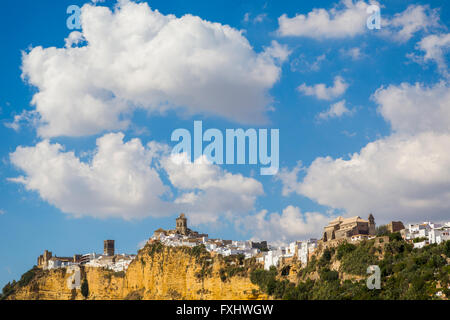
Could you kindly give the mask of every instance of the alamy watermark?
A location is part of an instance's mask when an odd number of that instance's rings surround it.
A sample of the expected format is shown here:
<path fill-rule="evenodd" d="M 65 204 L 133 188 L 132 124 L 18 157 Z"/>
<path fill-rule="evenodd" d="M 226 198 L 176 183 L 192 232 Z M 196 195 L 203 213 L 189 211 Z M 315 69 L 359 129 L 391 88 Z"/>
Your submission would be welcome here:
<path fill-rule="evenodd" d="M 366 11 L 369 16 L 366 21 L 367 28 L 371 30 L 376 29 L 381 29 L 381 18 L 380 7 L 377 5 L 371 5 L 367 7 Z M 67 7 L 66 13 L 70 15 L 67 20 L 66 23 L 68 29 L 71 30 L 77 29 L 81 29 L 81 8 L 76 5 L 71 5 Z"/>
<path fill-rule="evenodd" d="M 67 27 L 69 30 L 80 29 L 81 29 L 81 9 L 79 6 L 75 5 L 71 5 L 67 7 L 66 13 L 70 15 L 67 19 L 66 22 Z"/>
<path fill-rule="evenodd" d="M 371 265 L 366 269 L 367 274 L 372 274 L 368 278 L 366 282 L 367 286 L 367 288 L 371 290 L 376 289 L 381 289 L 381 271 L 378 265 Z"/>
<path fill-rule="evenodd" d="M 224 134 L 219 129 L 211 128 L 204 131 L 202 121 L 194 121 L 193 136 L 193 141 L 190 130 L 182 128 L 177 129 L 172 132 L 171 141 L 179 143 L 172 148 L 172 155 L 186 154 L 189 161 L 194 161 L 204 155 L 210 163 L 217 164 L 225 164 L 229 165 L 236 164 L 242 165 L 245 164 L 267 166 L 260 168 L 260 175 L 273 175 L 277 173 L 279 168 L 279 129 L 270 129 L 270 138 L 268 129 L 255 129 L 251 128 L 244 131 L 244 129 L 226 129 Z M 209 142 L 204 148 L 203 144 L 204 142 Z"/>
<path fill-rule="evenodd" d="M 380 7 L 376 5 L 369 5 L 366 10 L 367 14 L 370 14 L 366 21 L 367 28 L 370 30 L 377 29 L 381 29 L 381 18 Z"/>

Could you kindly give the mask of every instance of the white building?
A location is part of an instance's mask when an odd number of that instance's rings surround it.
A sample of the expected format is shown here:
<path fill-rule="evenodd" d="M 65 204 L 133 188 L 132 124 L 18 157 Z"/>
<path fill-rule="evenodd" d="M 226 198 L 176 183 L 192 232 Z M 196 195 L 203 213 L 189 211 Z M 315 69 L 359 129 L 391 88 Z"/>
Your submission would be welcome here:
<path fill-rule="evenodd" d="M 428 239 L 419 243 L 414 243 L 414 248 L 420 248 L 427 244 L 440 243 L 450 239 L 449 232 L 450 234 L 450 221 L 444 224 L 429 222 L 430 221 L 419 224 L 409 224 L 407 231 L 405 235 L 407 240 L 411 240 L 419 238 L 424 238 Z"/>
<path fill-rule="evenodd" d="M 280 249 L 276 249 L 278 250 L 271 250 L 266 253 L 264 257 L 264 268 L 265 270 L 269 270 L 271 266 L 273 266 L 277 267 L 283 255 L 283 251 Z"/>
<path fill-rule="evenodd" d="M 51 270 L 52 269 L 60 268 L 62 265 L 62 261 L 54 259 L 50 259 L 47 264 L 47 267 L 45 269 Z"/>
<path fill-rule="evenodd" d="M 450 240 L 450 228 L 440 227 L 442 228 L 432 229 L 431 229 L 428 235 L 428 239 L 430 244 L 436 243 L 439 244 L 444 241 Z"/>
<path fill-rule="evenodd" d="M 309 255 L 316 249 L 317 245 L 317 239 L 312 239 L 305 241 L 301 242 L 301 244 L 298 249 L 298 255 L 299 259 L 302 264 L 302 266 L 306 266 L 308 262 Z"/>
<path fill-rule="evenodd" d="M 422 248 L 429 243 L 427 242 L 429 241 L 421 241 L 423 242 L 418 242 L 413 244 L 413 247 L 416 248 Z"/>

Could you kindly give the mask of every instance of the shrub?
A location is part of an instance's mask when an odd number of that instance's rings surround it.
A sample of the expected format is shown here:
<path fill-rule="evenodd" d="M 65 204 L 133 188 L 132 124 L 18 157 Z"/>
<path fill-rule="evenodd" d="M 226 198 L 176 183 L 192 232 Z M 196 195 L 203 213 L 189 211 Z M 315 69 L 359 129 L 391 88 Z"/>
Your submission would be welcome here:
<path fill-rule="evenodd" d="M 88 282 L 86 278 L 84 278 L 82 283 L 81 286 L 81 292 L 84 298 L 87 298 L 89 295 L 89 289 Z"/>
<path fill-rule="evenodd" d="M 389 235 L 390 232 L 389 231 L 387 226 L 385 225 L 381 225 L 376 228 L 376 236 L 385 236 Z"/>
<path fill-rule="evenodd" d="M 36 266 L 34 266 L 34 267 L 22 275 L 21 279 L 18 282 L 19 287 L 23 287 L 29 284 L 39 270 L 40 269 Z"/>
<path fill-rule="evenodd" d="M 351 252 L 356 249 L 356 245 L 346 242 L 345 242 L 341 244 L 337 247 L 336 259 L 341 260 L 343 256 Z"/>
<path fill-rule="evenodd" d="M 334 281 L 339 280 L 339 273 L 336 271 L 325 268 L 326 269 L 322 269 L 319 273 L 320 275 L 320 279 L 324 281 Z"/>
<path fill-rule="evenodd" d="M 390 233 L 389 236 L 390 241 L 401 241 L 403 240 L 400 233 L 398 232 L 394 232 L 396 233 Z"/>

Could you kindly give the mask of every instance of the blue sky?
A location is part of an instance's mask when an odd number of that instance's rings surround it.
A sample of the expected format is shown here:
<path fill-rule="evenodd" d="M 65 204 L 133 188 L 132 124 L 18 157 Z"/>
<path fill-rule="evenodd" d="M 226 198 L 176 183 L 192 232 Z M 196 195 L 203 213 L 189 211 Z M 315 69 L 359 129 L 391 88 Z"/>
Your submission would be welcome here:
<path fill-rule="evenodd" d="M 108 17 L 90 5 L 83 8 L 83 33 L 73 34 L 75 40 L 83 35 L 85 41 L 65 47 L 65 40 L 73 30 L 66 28 L 67 6 L 74 4 L 82 6 L 88 1 L 26 1 L 4 1 L 0 9 L 1 71 L 0 124 L 0 286 L 18 277 L 36 263 L 37 256 L 46 248 L 61 256 L 102 250 L 102 239 L 115 239 L 118 251 L 131 253 L 159 227 L 170 228 L 181 209 L 194 219 L 195 228 L 214 237 L 237 239 L 257 238 L 280 242 L 320 235 L 323 224 L 337 214 L 366 216 L 372 211 L 378 223 L 394 220 L 409 222 L 425 220 L 443 221 L 450 219 L 450 162 L 449 158 L 450 112 L 448 83 L 449 11 L 445 1 L 391 1 L 381 4 L 381 30 L 368 30 L 366 24 L 368 3 L 361 1 L 148 1 L 150 8 L 125 1 Z M 184 169 L 171 166 L 163 149 L 175 146 L 170 140 L 171 132 L 178 128 L 193 129 L 193 120 L 203 120 L 203 128 L 274 128 L 280 130 L 280 170 L 277 176 L 260 176 L 258 166 L 198 164 Z M 107 0 L 95 6 L 114 8 L 116 1 Z M 181 19 L 186 13 L 203 20 Z"/>

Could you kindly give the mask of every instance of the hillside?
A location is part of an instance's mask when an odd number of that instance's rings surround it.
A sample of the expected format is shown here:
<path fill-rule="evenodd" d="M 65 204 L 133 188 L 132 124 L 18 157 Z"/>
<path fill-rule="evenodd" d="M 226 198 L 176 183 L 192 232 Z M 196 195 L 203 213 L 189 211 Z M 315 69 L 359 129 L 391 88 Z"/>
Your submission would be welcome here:
<path fill-rule="evenodd" d="M 378 299 L 403 300 L 448 299 L 450 295 L 450 240 L 444 243 L 428 245 L 421 249 L 413 249 L 413 245 L 401 240 L 400 234 L 391 234 L 389 243 L 376 244 L 374 240 L 364 241 L 357 245 L 344 242 L 335 247 L 319 249 L 306 268 L 300 270 L 295 281 L 289 281 L 292 266 L 288 265 L 279 269 L 263 270 L 256 270 L 251 275 L 252 282 L 257 283 L 264 292 L 277 299 L 299 300 L 330 299 Z M 367 289 L 366 281 L 368 277 L 366 270 L 369 265 L 378 265 L 381 271 L 381 290 L 371 290 Z"/>
<path fill-rule="evenodd" d="M 81 267 L 82 288 L 70 290 L 66 284 L 70 276 L 65 269 L 43 270 L 35 267 L 23 275 L 19 281 L 7 285 L 3 290 L 3 299 L 90 299 L 94 300 L 105 299 L 446 299 L 450 294 L 450 241 L 437 245 L 430 245 L 420 249 L 413 249 L 411 245 L 391 234 L 391 241 L 387 243 L 377 244 L 372 240 L 363 242 L 357 245 L 344 243 L 332 248 L 319 248 L 306 268 L 301 268 L 300 263 L 295 260 L 269 271 L 263 270 L 254 258 L 246 260 L 241 256 L 223 257 L 219 255 L 212 255 L 201 246 L 192 248 L 182 247 L 167 247 L 158 243 L 148 244 L 141 250 L 126 272 L 115 272 L 100 268 Z M 378 265 L 381 270 L 381 290 L 368 290 L 366 286 L 366 267 L 372 264 Z"/>

